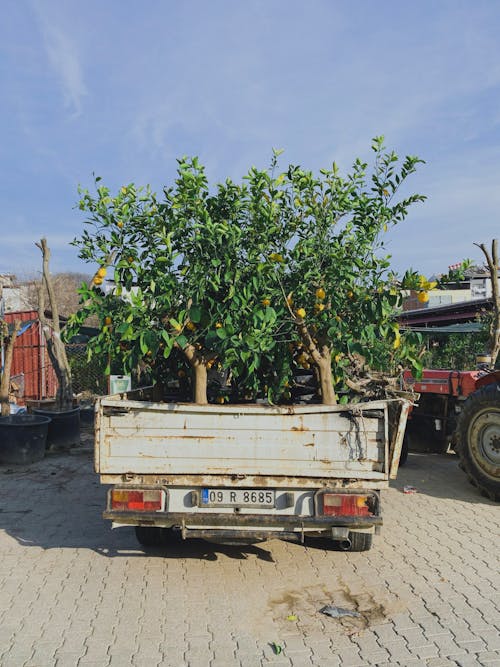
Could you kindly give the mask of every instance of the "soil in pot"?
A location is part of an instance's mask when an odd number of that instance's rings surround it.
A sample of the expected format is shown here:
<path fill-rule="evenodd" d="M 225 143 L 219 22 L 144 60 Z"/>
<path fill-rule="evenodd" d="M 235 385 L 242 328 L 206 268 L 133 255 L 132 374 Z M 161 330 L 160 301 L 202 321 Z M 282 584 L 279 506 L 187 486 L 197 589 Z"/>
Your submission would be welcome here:
<path fill-rule="evenodd" d="M 50 420 L 47 416 L 18 414 L 0 417 L 0 463 L 9 464 L 28 464 L 42 459 L 45 455 L 47 435 Z"/>

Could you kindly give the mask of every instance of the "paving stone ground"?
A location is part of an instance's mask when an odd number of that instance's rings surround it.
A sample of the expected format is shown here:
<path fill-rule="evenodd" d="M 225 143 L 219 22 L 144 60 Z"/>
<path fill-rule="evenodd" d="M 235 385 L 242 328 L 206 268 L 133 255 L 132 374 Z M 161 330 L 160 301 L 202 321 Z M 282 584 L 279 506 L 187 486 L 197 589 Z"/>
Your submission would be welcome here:
<path fill-rule="evenodd" d="M 102 667 L 107 666 L 222 667 L 272 665 L 276 667 L 400 665 L 404 667 L 500 666 L 500 506 L 480 496 L 459 470 L 454 455 L 413 454 L 383 498 L 385 524 L 370 552 L 350 554 L 328 550 L 326 543 L 312 543 L 306 547 L 276 540 L 241 548 L 221 546 L 195 540 L 148 552 L 139 547 L 132 528 L 113 530 L 101 517 L 106 492 L 93 472 L 89 441 L 67 454 L 49 454 L 42 462 L 24 467 L 0 466 L 0 666 L 5 667 Z M 358 610 L 360 618 L 338 620 L 318 613 L 326 603 Z M 402 494 L 404 484 L 418 488 L 416 495 Z"/>

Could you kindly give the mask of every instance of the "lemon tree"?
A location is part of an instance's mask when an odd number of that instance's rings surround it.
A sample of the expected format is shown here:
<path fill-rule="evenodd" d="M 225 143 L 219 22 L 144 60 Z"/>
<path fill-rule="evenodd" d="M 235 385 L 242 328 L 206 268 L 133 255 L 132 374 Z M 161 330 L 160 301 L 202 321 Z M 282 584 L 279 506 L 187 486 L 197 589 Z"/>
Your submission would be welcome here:
<path fill-rule="evenodd" d="M 100 332 L 89 341 L 89 355 L 105 355 L 126 372 L 140 367 L 149 372 L 155 383 L 164 385 L 170 377 L 179 377 L 190 385 L 195 403 L 207 403 L 210 370 L 216 380 L 225 377 L 229 379 L 214 400 L 228 400 L 228 385 L 240 397 L 255 398 L 259 392 L 267 391 L 276 378 L 275 366 L 280 356 L 279 338 L 276 334 L 280 314 L 261 295 L 265 290 L 265 272 L 253 272 L 260 246 L 268 247 L 264 236 L 269 236 L 265 191 L 269 184 L 267 173 L 254 171 L 245 183 L 238 185 L 229 180 L 210 191 L 204 169 L 196 158 L 179 160 L 177 180 L 158 197 L 149 188 L 139 189 L 132 184 L 121 188 L 115 196 L 97 178 L 95 195 L 81 189 L 80 209 L 87 214 L 87 227 L 81 238 L 75 240 L 81 258 L 99 265 L 92 280 L 80 290 L 82 306 L 67 329 L 70 336 L 91 314 L 98 315 L 101 325 Z"/>
<path fill-rule="evenodd" d="M 99 315 L 100 332 L 89 341 L 89 355 L 104 355 L 127 372 L 140 366 L 159 386 L 174 378 L 189 387 L 196 402 L 267 398 L 273 401 L 290 400 L 290 385 L 297 367 L 316 371 L 323 403 L 336 403 L 338 390 L 348 389 L 352 363 L 357 354 L 369 367 L 394 367 L 402 363 L 418 364 L 414 342 L 400 332 L 393 317 L 404 288 L 418 289 L 423 295 L 432 287 L 411 271 L 401 281 L 391 274 L 383 239 L 387 229 L 405 219 L 410 206 L 425 199 L 418 194 L 397 198 L 398 190 L 422 161 L 410 155 L 401 161 L 377 139 L 373 142 L 374 158 L 372 167 L 357 159 L 349 174 L 342 176 L 336 164 L 316 175 L 295 165 L 279 171 L 279 151 L 275 151 L 269 169 L 251 168 L 239 184 L 229 180 L 210 188 L 203 166 L 194 158 L 179 159 L 176 181 L 159 195 L 129 184 L 114 194 L 97 179 L 95 193 L 82 188 L 79 207 L 86 215 L 86 230 L 76 242 L 81 258 L 98 266 L 93 279 L 80 290 L 82 306 L 68 329 L 69 335 L 91 315 Z M 211 378 L 220 389 L 210 392 Z"/>
<path fill-rule="evenodd" d="M 297 363 L 306 368 L 314 367 L 318 374 L 323 403 L 331 404 L 337 401 L 335 387 L 348 388 L 349 372 L 356 354 L 371 368 L 396 368 L 400 363 L 419 367 L 415 340 L 402 335 L 394 318 L 395 310 L 401 305 L 403 289 L 418 288 L 423 296 L 436 285 L 423 284 L 416 273 L 408 271 L 403 281 L 390 273 L 390 258 L 384 249 L 384 236 L 390 227 L 403 221 L 412 205 L 426 199 L 418 193 L 399 198 L 397 192 L 422 161 L 413 155 L 400 160 L 393 151 L 386 151 L 382 136 L 373 140 L 374 161 L 371 167 L 359 159 L 355 161 L 350 172 L 343 176 L 335 164 L 317 175 L 292 165 L 279 179 L 282 192 L 278 214 L 287 233 L 269 257 L 274 266 L 275 289 L 273 299 L 281 298 L 287 310 L 287 317 L 295 333 L 293 352 Z"/>

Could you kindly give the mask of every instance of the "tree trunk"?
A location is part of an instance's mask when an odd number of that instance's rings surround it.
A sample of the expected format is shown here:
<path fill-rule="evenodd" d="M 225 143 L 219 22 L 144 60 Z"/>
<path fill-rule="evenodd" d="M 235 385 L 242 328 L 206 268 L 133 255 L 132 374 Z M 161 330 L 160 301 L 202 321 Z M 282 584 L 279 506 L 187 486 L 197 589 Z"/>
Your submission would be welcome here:
<path fill-rule="evenodd" d="M 42 252 L 43 260 L 43 280 L 39 290 L 39 317 L 46 342 L 48 353 L 58 380 L 58 387 L 56 401 L 59 408 L 66 409 L 72 407 L 73 397 L 71 371 L 67 357 L 65 346 L 61 339 L 58 306 L 49 268 L 50 250 L 44 237 L 37 245 Z M 50 327 L 45 315 L 45 301 L 44 284 L 47 290 L 52 316 L 52 323 Z"/>
<path fill-rule="evenodd" d="M 319 373 L 322 404 L 327 405 L 337 405 L 337 398 L 334 390 L 331 363 L 331 351 L 327 343 L 317 344 L 311 335 L 303 318 L 294 315 L 295 322 L 302 341 Z"/>
<path fill-rule="evenodd" d="M 323 355 L 320 360 L 316 362 L 318 368 L 320 379 L 320 388 L 322 400 L 322 404 L 327 405 L 337 405 L 337 400 L 336 395 L 334 390 L 330 354 L 326 359 Z"/>
<path fill-rule="evenodd" d="M 206 361 L 196 348 L 192 344 L 188 344 L 185 348 L 181 348 L 193 370 L 194 378 L 194 382 L 193 399 L 196 404 L 203 405 L 208 404 L 207 393 L 208 377 Z"/>
<path fill-rule="evenodd" d="M 6 416 L 10 415 L 9 393 L 10 387 L 10 377 L 15 343 L 17 334 L 21 327 L 21 321 L 15 321 L 14 325 L 14 329 L 7 339 L 8 341 L 5 351 L 4 365 L 1 378 L 0 391 L 1 415 Z M 7 324 L 3 323 L 6 328 L 7 328 Z"/>
<path fill-rule="evenodd" d="M 492 290 L 492 297 L 493 311 L 492 320 L 490 325 L 489 338 L 489 353 L 491 357 L 490 365 L 491 369 L 495 368 L 496 361 L 500 352 L 500 293 L 498 277 L 499 266 L 498 243 L 498 239 L 493 239 L 490 253 L 484 244 L 476 244 L 482 251 L 486 259 L 490 275 Z"/>
<path fill-rule="evenodd" d="M 200 362 L 193 365 L 195 383 L 194 384 L 194 402 L 200 405 L 204 405 L 208 403 L 207 394 L 207 366 L 203 363 Z"/>

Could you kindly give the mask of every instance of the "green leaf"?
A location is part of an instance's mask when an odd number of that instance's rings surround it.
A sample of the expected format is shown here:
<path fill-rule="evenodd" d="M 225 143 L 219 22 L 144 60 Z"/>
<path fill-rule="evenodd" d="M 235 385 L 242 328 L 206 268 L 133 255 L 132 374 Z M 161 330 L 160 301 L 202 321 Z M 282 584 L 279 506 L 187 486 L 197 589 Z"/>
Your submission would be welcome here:
<path fill-rule="evenodd" d="M 182 350 L 183 349 L 187 346 L 188 342 L 187 336 L 181 335 L 176 338 L 176 342 L 179 346 Z"/>
<path fill-rule="evenodd" d="M 192 322 L 196 324 L 200 322 L 202 315 L 202 310 L 199 306 L 195 305 L 190 308 L 189 313 L 189 317 Z"/>
<path fill-rule="evenodd" d="M 140 348 L 142 354 L 146 354 L 149 350 L 149 346 L 147 341 L 146 338 L 146 334 L 145 332 L 141 332 L 139 340 Z"/>

